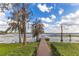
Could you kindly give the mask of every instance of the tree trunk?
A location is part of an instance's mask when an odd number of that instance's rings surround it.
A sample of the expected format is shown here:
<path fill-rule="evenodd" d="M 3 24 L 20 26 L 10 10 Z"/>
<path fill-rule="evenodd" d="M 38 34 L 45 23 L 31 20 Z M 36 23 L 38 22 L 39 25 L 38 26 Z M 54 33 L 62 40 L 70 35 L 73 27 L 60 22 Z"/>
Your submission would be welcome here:
<path fill-rule="evenodd" d="M 23 32 L 24 36 L 23 41 L 23 47 L 25 45 L 26 41 L 26 21 L 25 17 L 26 17 L 24 13 L 22 16 L 23 24 Z M 23 12 L 25 13 L 25 7 L 23 2 L 22 6 L 23 8 Z"/>
<path fill-rule="evenodd" d="M 19 43 L 21 43 L 21 33 L 19 24 L 18 22 L 18 26 L 19 36 Z"/>
<path fill-rule="evenodd" d="M 23 32 L 24 36 L 23 41 L 23 47 L 25 45 L 26 41 L 26 25 L 24 21 L 23 26 Z"/>
<path fill-rule="evenodd" d="M 38 43 L 39 39 L 39 35 L 36 36 L 36 40 Z"/>

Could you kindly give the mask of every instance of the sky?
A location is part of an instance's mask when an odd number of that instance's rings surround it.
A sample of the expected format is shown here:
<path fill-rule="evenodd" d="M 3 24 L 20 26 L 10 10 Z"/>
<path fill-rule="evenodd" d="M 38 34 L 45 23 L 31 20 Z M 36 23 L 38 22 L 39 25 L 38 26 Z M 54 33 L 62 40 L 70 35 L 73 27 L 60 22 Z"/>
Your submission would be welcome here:
<path fill-rule="evenodd" d="M 79 5 L 77 2 L 76 4 L 72 3 L 31 3 L 29 6 L 29 7 L 32 11 L 33 15 L 29 23 L 31 24 L 35 19 L 41 19 L 43 24 L 44 24 L 44 31 L 47 33 L 60 33 L 61 31 L 61 23 L 63 27 L 63 32 L 66 33 L 79 33 Z M 8 28 L 9 27 L 7 23 L 9 19 L 8 20 L 6 16 L 10 16 L 9 11 L 4 12 L 6 13 L 0 12 L 0 30 L 4 30 Z M 27 30 L 26 28 L 27 32 L 31 32 L 31 25 L 29 25 L 30 27 L 29 29 L 27 25 Z"/>

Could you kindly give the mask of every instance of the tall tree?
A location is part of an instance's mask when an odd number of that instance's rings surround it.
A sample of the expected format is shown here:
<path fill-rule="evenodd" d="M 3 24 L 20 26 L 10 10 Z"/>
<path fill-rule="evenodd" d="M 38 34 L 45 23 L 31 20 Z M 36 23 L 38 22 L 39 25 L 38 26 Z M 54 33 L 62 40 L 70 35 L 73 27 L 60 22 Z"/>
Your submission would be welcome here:
<path fill-rule="evenodd" d="M 10 12 L 10 16 L 7 17 L 17 21 L 17 26 L 18 24 L 17 28 L 18 26 L 19 35 L 19 39 L 21 42 L 21 38 L 20 35 L 21 37 L 20 33 L 21 34 L 25 35 L 22 37 L 24 37 L 23 41 L 23 45 L 25 45 L 26 39 L 26 24 L 28 20 L 26 20 L 30 17 L 29 16 L 31 13 L 28 6 L 29 6 L 29 4 L 19 3 L 12 3 L 14 4 L 10 3 L 11 4 L 7 3 L 4 3 L 0 4 L 1 11 L 5 12 L 5 10 L 8 10 Z"/>
<path fill-rule="evenodd" d="M 32 25 L 32 29 L 33 37 L 36 37 L 37 42 L 39 39 L 39 35 L 43 33 L 44 33 L 44 28 L 43 30 L 44 25 L 42 24 L 41 20 L 36 19 L 33 23 Z"/>

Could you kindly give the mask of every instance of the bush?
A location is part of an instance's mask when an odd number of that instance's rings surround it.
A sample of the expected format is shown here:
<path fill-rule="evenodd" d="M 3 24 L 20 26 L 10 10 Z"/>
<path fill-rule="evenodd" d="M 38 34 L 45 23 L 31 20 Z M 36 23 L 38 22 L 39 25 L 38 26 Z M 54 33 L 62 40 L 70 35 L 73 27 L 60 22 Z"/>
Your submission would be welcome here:
<path fill-rule="evenodd" d="M 49 41 L 49 38 L 45 38 L 46 41 Z"/>
<path fill-rule="evenodd" d="M 40 38 L 36 41 L 39 42 L 40 42 L 41 38 Z"/>

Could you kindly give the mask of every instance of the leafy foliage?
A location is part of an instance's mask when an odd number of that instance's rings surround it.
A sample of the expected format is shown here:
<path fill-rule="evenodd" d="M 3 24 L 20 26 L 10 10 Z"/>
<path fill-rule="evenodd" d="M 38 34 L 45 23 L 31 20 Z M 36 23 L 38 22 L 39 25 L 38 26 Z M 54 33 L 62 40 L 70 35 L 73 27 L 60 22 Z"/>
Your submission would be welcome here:
<path fill-rule="evenodd" d="M 20 36 L 21 38 L 20 34 L 24 34 L 23 45 L 25 44 L 26 40 L 26 24 L 28 20 L 26 19 L 30 18 L 30 14 L 32 14 L 32 13 L 29 8 L 28 6 L 30 5 L 26 3 L 27 4 L 21 3 L 8 3 L 10 4 L 4 3 L 5 4 L 0 4 L 0 7 L 1 11 L 5 12 L 5 10 L 8 10 L 10 12 L 10 16 L 6 16 L 9 18 L 12 18 L 10 19 L 16 22 L 17 23 L 12 22 L 10 27 L 8 28 L 6 32 L 11 29 L 9 28 L 11 28 L 12 32 L 13 30 L 18 28 L 19 34 L 19 41 L 21 41 Z"/>
<path fill-rule="evenodd" d="M 44 27 L 43 29 L 44 26 L 41 21 L 42 20 L 38 20 L 36 19 L 34 23 L 32 25 L 32 29 L 33 37 L 37 37 L 37 41 L 39 39 L 38 36 L 42 33 L 44 33 Z"/>

